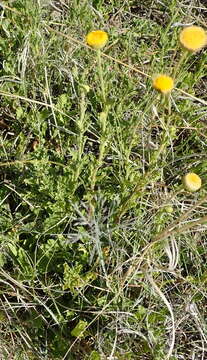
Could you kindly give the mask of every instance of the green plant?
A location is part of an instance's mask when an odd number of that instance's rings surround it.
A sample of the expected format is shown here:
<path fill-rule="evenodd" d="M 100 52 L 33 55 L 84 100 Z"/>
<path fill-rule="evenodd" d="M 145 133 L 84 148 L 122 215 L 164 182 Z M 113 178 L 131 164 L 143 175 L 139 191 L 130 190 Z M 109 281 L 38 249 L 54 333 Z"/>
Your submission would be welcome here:
<path fill-rule="evenodd" d="M 184 2 L 172 1 L 153 2 L 121 1 L 69 1 L 45 2 L 30 0 L 2 1 L 0 49 L 1 53 L 0 77 L 1 81 L 0 197 L 0 352 L 2 359 L 48 359 L 91 360 L 108 359 L 153 360 L 201 357 L 205 353 L 206 245 L 206 143 L 205 120 L 206 105 L 205 96 L 206 52 L 182 55 L 178 41 L 181 24 L 195 21 L 202 24 L 202 13 L 197 2 L 193 2 L 188 14 L 184 16 L 183 10 Z M 110 40 L 102 51 L 89 48 L 84 40 L 89 30 L 106 28 Z M 172 74 L 175 83 L 164 96 L 153 89 L 152 79 L 154 74 Z M 200 190 L 194 193 L 183 190 L 182 176 L 191 173 L 197 174 L 203 180 Z"/>

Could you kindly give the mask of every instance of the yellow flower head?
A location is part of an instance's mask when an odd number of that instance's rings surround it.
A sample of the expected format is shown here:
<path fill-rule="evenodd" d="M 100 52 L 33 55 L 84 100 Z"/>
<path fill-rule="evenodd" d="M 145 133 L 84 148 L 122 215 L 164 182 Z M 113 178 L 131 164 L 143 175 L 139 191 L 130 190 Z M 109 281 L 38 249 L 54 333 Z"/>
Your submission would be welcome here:
<path fill-rule="evenodd" d="M 161 75 L 157 75 L 153 80 L 153 87 L 157 90 L 164 94 L 166 94 L 170 92 L 173 89 L 174 85 L 174 81 L 170 76 L 163 74 L 159 74 Z"/>
<path fill-rule="evenodd" d="M 195 52 L 200 50 L 207 45 L 207 35 L 204 29 L 198 26 L 190 26 L 185 28 L 180 32 L 179 39 L 182 46 L 186 49 L 191 52 Z"/>
<path fill-rule="evenodd" d="M 92 31 L 87 34 L 86 39 L 87 44 L 93 48 L 99 50 L 97 49 L 102 49 L 106 44 L 108 40 L 108 35 L 105 31 L 99 30 L 95 30 L 97 31 Z"/>
<path fill-rule="evenodd" d="M 202 184 L 201 179 L 197 174 L 193 173 L 187 173 L 183 178 L 183 184 L 186 190 L 191 191 L 189 192 L 194 192 L 200 189 L 201 185 Z"/>

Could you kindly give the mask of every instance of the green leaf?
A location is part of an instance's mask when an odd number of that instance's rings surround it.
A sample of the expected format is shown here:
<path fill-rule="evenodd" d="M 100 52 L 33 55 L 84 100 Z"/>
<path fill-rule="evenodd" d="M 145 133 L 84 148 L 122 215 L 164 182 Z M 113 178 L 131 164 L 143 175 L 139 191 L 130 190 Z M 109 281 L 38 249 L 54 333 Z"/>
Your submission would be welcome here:
<path fill-rule="evenodd" d="M 89 360 L 101 360 L 101 358 L 100 354 L 96 351 L 92 351 L 90 355 Z"/>
<path fill-rule="evenodd" d="M 71 332 L 71 335 L 75 337 L 84 337 L 85 335 L 84 333 L 86 328 L 88 324 L 86 321 L 80 320 L 79 320 L 78 324 L 75 326 Z"/>

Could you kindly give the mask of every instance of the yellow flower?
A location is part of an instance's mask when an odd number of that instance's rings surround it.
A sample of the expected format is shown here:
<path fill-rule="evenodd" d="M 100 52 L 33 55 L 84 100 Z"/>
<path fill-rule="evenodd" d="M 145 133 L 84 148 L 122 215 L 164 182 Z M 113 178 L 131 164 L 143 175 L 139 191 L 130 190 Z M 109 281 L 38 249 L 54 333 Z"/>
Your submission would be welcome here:
<path fill-rule="evenodd" d="M 201 179 L 197 174 L 193 173 L 187 173 L 183 178 L 183 184 L 186 190 L 192 192 L 196 191 L 200 189 L 202 183 Z"/>
<path fill-rule="evenodd" d="M 86 39 L 87 44 L 93 48 L 99 50 L 97 49 L 102 49 L 106 44 L 108 40 L 108 35 L 105 31 L 99 30 L 95 30 L 97 31 L 92 31 L 87 34 Z"/>
<path fill-rule="evenodd" d="M 191 52 L 195 52 L 200 50 L 207 45 L 207 35 L 204 29 L 198 26 L 190 26 L 185 28 L 180 32 L 179 39 L 182 46 L 186 49 Z"/>
<path fill-rule="evenodd" d="M 173 89 L 174 85 L 174 81 L 170 76 L 163 74 L 159 74 L 161 75 L 157 75 L 153 80 L 153 87 L 157 90 L 164 94 L 166 94 L 170 92 Z"/>

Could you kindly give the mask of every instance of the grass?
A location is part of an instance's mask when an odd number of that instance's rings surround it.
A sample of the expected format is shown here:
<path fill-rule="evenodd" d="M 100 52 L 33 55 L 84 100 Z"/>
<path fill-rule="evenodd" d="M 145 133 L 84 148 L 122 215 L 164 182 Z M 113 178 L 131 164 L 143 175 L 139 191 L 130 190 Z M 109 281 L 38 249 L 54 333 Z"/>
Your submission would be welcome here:
<path fill-rule="evenodd" d="M 126 360 L 190 360 L 207 359 L 206 310 L 206 203 L 207 199 L 206 174 L 207 169 L 206 152 L 206 66 L 207 54 L 204 50 L 184 58 L 177 38 L 184 24 L 193 23 L 204 27 L 207 9 L 204 1 L 116 1 L 94 0 L 90 2 L 74 0 L 53 1 L 11 0 L 1 2 L 1 60 L 0 177 L 0 355 L 1 359 Z M 100 57 L 84 43 L 85 35 L 93 29 L 102 29 L 108 32 L 110 40 Z M 153 89 L 151 77 L 160 73 L 166 73 L 175 77 L 176 87 L 168 97 L 163 97 Z M 202 178 L 202 188 L 197 192 L 191 193 L 182 188 L 182 176 L 189 172 L 196 172 Z"/>

